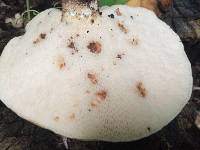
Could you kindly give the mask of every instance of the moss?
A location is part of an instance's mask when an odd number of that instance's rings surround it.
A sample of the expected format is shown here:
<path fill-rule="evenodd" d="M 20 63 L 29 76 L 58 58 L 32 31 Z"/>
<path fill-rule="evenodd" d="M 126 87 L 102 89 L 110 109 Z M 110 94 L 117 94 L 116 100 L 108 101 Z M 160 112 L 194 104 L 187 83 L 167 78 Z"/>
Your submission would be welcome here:
<path fill-rule="evenodd" d="M 128 0 L 99 0 L 99 5 L 102 6 L 110 6 L 118 4 L 123 4 L 127 3 Z"/>

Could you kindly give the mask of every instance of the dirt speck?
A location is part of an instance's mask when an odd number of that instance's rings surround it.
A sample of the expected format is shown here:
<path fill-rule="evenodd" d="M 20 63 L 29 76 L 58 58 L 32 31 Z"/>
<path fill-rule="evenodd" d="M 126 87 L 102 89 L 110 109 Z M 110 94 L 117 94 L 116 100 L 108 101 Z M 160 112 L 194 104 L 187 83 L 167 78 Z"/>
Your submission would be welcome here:
<path fill-rule="evenodd" d="M 89 43 L 90 44 L 86 47 L 90 50 L 90 52 L 97 54 L 101 53 L 102 49 L 102 45 L 98 42 L 97 41 Z"/>
<path fill-rule="evenodd" d="M 75 45 L 74 42 L 69 42 L 71 43 L 67 46 L 70 48 L 75 49 Z"/>
<path fill-rule="evenodd" d="M 91 21 L 91 24 L 94 24 L 94 19 L 89 20 Z"/>
<path fill-rule="evenodd" d="M 98 82 L 96 75 L 97 74 L 89 73 L 88 72 L 87 76 L 89 80 L 90 80 L 92 84 L 97 84 Z"/>
<path fill-rule="evenodd" d="M 116 57 L 116 58 L 121 59 L 122 59 L 125 54 L 123 52 L 122 54 L 118 54 Z"/>
<path fill-rule="evenodd" d="M 114 14 L 110 14 L 110 15 L 107 16 L 111 18 L 114 19 L 115 18 Z"/>
<path fill-rule="evenodd" d="M 70 42 L 68 46 L 68 47 L 72 49 L 72 50 L 71 54 L 74 55 L 76 53 L 78 53 L 78 49 L 75 47 L 75 43 L 74 42 Z"/>
<path fill-rule="evenodd" d="M 33 44 L 36 44 L 40 42 L 40 41 L 45 39 L 46 38 L 46 34 L 45 33 L 41 33 L 37 39 L 33 41 Z"/>
<path fill-rule="evenodd" d="M 118 26 L 121 31 L 125 33 L 128 33 L 128 29 L 126 28 L 122 22 L 118 22 Z"/>
<path fill-rule="evenodd" d="M 139 43 L 139 39 L 136 37 L 134 37 L 131 41 L 132 45 L 137 46 Z"/>
<path fill-rule="evenodd" d="M 150 126 L 149 128 L 148 126 L 147 129 L 150 133 L 151 129 Z"/>
<path fill-rule="evenodd" d="M 117 15 L 118 16 L 122 16 L 122 13 L 121 13 L 119 8 L 118 7 L 115 11 L 115 12 Z"/>
<path fill-rule="evenodd" d="M 140 96 L 144 98 L 147 96 L 147 92 L 146 88 L 145 88 L 143 83 L 142 82 L 138 82 L 136 85 L 136 88 Z"/>
<path fill-rule="evenodd" d="M 41 39 L 45 39 L 46 38 L 46 34 L 45 33 L 41 33 L 40 36 Z"/>

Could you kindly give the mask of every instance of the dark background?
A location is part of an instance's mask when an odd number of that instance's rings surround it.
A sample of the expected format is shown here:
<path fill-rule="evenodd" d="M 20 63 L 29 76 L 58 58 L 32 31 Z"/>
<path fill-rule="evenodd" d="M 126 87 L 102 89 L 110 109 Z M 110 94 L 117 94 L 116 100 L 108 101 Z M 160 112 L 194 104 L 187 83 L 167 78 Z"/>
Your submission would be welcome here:
<path fill-rule="evenodd" d="M 120 143 L 90 142 L 83 142 L 76 140 L 69 139 L 68 142 L 70 150 L 148 150 L 200 150 L 200 129 L 197 128 L 194 122 L 197 116 L 197 112 L 200 111 L 200 91 L 194 91 L 190 100 L 181 113 L 167 126 L 157 133 L 147 138 L 138 141 L 126 143 Z M 6 108 L 4 104 L 0 102 L 0 150 L 65 150 L 62 139 L 61 137 L 49 131 L 40 128 L 20 118 L 10 110 Z M 179 35 L 184 43 L 186 52 L 192 64 L 194 83 L 195 86 L 200 86 L 200 0 L 174 0 L 173 5 L 167 10 L 162 11 L 161 19 L 170 25 Z M 4 23 L 6 17 L 13 17 L 16 12 L 22 12 L 26 9 L 25 4 L 25 0 L 0 0 L 0 53 L 11 38 L 23 34 L 23 28 L 19 29 L 15 29 L 10 25 Z M 33 0 L 32 3 L 33 9 L 41 11 L 52 6 L 52 0 Z"/>

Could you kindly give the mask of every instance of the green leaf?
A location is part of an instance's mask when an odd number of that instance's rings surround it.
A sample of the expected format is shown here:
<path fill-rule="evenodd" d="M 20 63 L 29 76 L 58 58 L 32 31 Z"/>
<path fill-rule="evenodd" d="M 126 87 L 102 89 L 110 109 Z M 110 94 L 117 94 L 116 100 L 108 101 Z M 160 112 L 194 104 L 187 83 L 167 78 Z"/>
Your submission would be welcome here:
<path fill-rule="evenodd" d="M 128 0 L 99 0 L 99 5 L 102 6 L 110 6 L 118 4 L 123 4 L 127 3 Z"/>

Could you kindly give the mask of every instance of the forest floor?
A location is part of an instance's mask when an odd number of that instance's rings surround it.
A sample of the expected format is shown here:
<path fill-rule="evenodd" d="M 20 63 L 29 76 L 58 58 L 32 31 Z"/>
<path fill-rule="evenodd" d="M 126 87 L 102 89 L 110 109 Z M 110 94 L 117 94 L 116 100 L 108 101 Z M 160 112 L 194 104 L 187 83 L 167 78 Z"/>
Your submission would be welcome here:
<path fill-rule="evenodd" d="M 200 131 L 194 121 L 199 117 L 200 119 L 200 91 L 193 91 L 192 97 L 183 110 L 172 122 L 157 133 L 147 138 L 138 141 L 126 143 L 117 143 L 95 142 L 86 142 L 70 139 L 68 141 L 70 150 L 146 150 L 148 147 L 148 150 L 200 150 Z M 61 137 L 47 130 L 38 127 L 22 119 L 10 110 L 2 103 L 0 101 L 0 150 L 65 150 L 65 148 Z M 186 52 L 192 64 L 194 82 L 194 86 L 200 87 L 200 0 L 174 0 L 173 6 L 161 16 L 161 19 L 170 25 L 179 35 L 184 44 Z M 6 17 L 13 17 L 18 12 L 22 13 L 26 9 L 25 4 L 25 0 L 0 0 L 0 53 L 9 40 L 24 33 L 24 28 L 15 29 L 10 25 L 5 23 Z M 52 0 L 33 0 L 32 7 L 37 10 L 41 11 L 52 6 Z"/>

